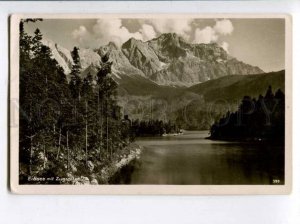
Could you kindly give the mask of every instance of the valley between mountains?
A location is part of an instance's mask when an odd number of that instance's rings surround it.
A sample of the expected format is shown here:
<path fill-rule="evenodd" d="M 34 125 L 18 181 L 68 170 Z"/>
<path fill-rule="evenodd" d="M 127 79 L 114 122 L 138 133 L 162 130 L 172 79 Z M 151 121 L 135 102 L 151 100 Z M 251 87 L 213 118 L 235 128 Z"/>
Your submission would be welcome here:
<path fill-rule="evenodd" d="M 182 38 L 174 33 L 167 33 L 146 42 L 132 38 L 119 47 L 112 42 L 96 49 L 79 49 L 81 72 L 81 78 L 91 75 L 95 79 L 98 70 L 101 66 L 101 58 L 107 55 L 112 63 L 112 77 L 118 85 L 118 103 L 121 107 L 123 115 L 129 115 L 130 119 L 149 120 L 149 119 L 170 120 L 175 122 L 185 129 L 209 129 L 212 123 L 222 117 L 225 112 L 236 110 L 241 99 L 246 95 L 255 98 L 264 93 L 270 84 L 275 89 L 284 90 L 284 70 L 276 72 L 266 73 L 258 67 L 247 64 L 229 55 L 222 47 L 215 43 L 207 44 L 192 44 L 187 42 Z M 50 48 L 53 57 L 63 69 L 68 79 L 73 63 L 71 51 L 48 39 L 44 38 L 42 43 Z"/>

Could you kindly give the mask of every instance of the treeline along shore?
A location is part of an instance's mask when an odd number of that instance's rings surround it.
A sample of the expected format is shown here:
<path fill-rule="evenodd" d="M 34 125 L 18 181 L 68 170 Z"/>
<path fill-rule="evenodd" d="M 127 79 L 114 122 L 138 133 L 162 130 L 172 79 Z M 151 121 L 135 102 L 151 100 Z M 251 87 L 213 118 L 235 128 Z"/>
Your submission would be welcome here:
<path fill-rule="evenodd" d="M 259 95 L 258 99 L 247 96 L 244 96 L 236 112 L 228 112 L 219 120 L 212 125 L 210 129 L 210 135 L 209 139 L 218 140 L 254 141 L 258 142 L 263 141 L 279 142 L 284 143 L 285 133 L 285 95 L 279 88 L 274 94 L 270 85 L 265 95 Z"/>

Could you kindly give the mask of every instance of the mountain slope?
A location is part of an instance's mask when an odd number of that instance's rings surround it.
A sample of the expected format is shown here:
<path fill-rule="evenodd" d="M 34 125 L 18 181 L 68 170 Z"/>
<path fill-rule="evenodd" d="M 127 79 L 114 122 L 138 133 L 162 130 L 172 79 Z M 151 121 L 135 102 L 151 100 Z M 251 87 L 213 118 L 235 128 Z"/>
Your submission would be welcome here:
<path fill-rule="evenodd" d="M 68 75 L 71 71 L 73 63 L 73 60 L 71 55 L 71 51 L 61 46 L 49 39 L 43 38 L 42 43 L 50 48 L 52 55 L 52 56 L 63 69 L 66 75 Z M 80 62 L 82 70 L 83 71 L 89 67 L 91 65 L 98 66 L 100 65 L 100 61 L 101 59 L 99 55 L 91 49 L 87 49 L 81 48 L 79 50 Z"/>
<path fill-rule="evenodd" d="M 50 48 L 52 54 L 52 58 L 54 58 L 57 62 L 63 69 L 66 75 L 70 73 L 73 62 L 73 60 L 70 51 L 52 41 L 52 40 L 44 38 L 42 39 L 42 43 Z"/>
<path fill-rule="evenodd" d="M 112 70 L 112 74 L 117 82 L 129 76 L 135 77 L 140 76 L 148 79 L 160 85 L 171 86 L 191 86 L 195 84 L 218 78 L 223 76 L 240 74 L 241 75 L 263 73 L 263 71 L 257 67 L 246 64 L 232 57 L 221 47 L 216 44 L 190 44 L 174 33 L 167 33 L 160 36 L 149 41 L 145 42 L 132 38 L 123 44 L 120 50 L 112 41 L 108 45 L 102 46 L 95 50 L 80 48 L 79 53 L 82 70 L 82 78 L 91 70 L 92 72 L 101 66 L 101 57 L 109 52 L 109 60 L 113 63 Z M 57 44 L 50 40 L 44 39 L 43 43 L 51 49 L 53 57 L 64 70 L 66 75 L 70 73 L 73 62 L 70 51 Z"/>
<path fill-rule="evenodd" d="M 270 84 L 275 92 L 279 87 L 284 93 L 285 89 L 285 72 L 283 69 L 282 71 L 263 74 L 251 75 L 231 75 L 208 81 L 189 87 L 184 87 L 162 86 L 148 80 L 149 79 L 138 77 L 130 77 L 124 80 L 120 83 L 118 88 L 122 90 L 121 93 L 136 96 L 151 96 L 155 98 L 164 99 L 180 97 L 185 94 L 193 95 L 197 95 L 206 102 L 209 102 L 219 100 L 225 100 L 226 102 L 230 102 L 242 99 L 246 95 L 253 97 L 257 97 L 261 94 L 264 94 Z"/>
<path fill-rule="evenodd" d="M 108 45 L 102 46 L 96 51 L 100 56 L 101 57 L 102 57 L 107 54 L 109 55 L 109 62 L 113 62 L 112 67 L 112 74 L 115 79 L 115 81 L 119 82 L 123 78 L 129 76 L 133 77 L 138 76 L 145 77 L 144 73 L 140 70 L 132 65 L 129 61 L 128 59 L 123 53 L 114 43 L 110 42 Z"/>
<path fill-rule="evenodd" d="M 243 96 L 247 95 L 253 97 L 257 97 L 261 94 L 264 94 L 270 84 L 275 92 L 279 87 L 284 93 L 285 89 L 285 71 L 284 70 L 280 71 L 263 74 L 251 75 L 243 76 L 245 75 L 234 75 L 228 76 L 213 80 L 203 83 L 195 85 L 187 89 L 187 90 L 204 96 L 205 101 L 214 101 L 218 100 L 233 101 L 240 100 Z"/>
<path fill-rule="evenodd" d="M 139 79 L 129 80 L 119 85 L 119 103 L 129 116 L 134 119 L 149 119 L 150 114 L 156 119 L 168 119 L 179 122 L 183 127 L 199 129 L 207 129 L 217 119 L 229 110 L 234 112 L 242 98 L 246 95 L 257 99 L 260 94 L 264 96 L 270 84 L 274 92 L 280 88 L 284 93 L 285 71 L 279 71 L 265 74 L 253 75 L 235 75 L 222 77 L 189 87 L 177 87 L 163 86 L 152 83 L 145 82 L 141 83 Z"/>
<path fill-rule="evenodd" d="M 144 74 L 148 77 L 149 77 L 153 74 L 159 71 L 164 67 L 164 63 L 161 62 L 156 54 L 153 50 L 148 44 L 147 42 L 142 42 L 142 41 L 132 38 L 125 42 L 122 46 L 122 51 L 124 54 L 128 59 L 132 65 L 144 72 Z"/>
<path fill-rule="evenodd" d="M 127 56 L 131 64 L 143 71 L 149 79 L 161 85 L 191 86 L 198 83 L 228 75 L 243 74 L 241 75 L 264 73 L 260 68 L 246 64 L 228 55 L 226 51 L 215 43 L 211 44 L 190 44 L 174 33 L 167 33 L 149 41 L 143 42 L 132 38 L 122 45 L 122 50 L 125 56 Z"/>

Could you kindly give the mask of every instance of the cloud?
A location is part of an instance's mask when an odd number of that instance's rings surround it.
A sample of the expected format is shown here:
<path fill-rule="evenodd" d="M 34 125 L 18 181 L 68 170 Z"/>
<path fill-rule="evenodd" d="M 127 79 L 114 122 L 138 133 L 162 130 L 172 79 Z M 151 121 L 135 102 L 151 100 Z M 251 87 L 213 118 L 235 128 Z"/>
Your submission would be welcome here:
<path fill-rule="evenodd" d="M 126 27 L 122 26 L 122 22 L 121 19 L 109 19 L 111 20 L 103 19 L 98 19 L 96 24 L 93 27 L 93 32 L 98 42 L 102 44 L 107 44 L 111 41 L 115 43 L 117 46 L 121 46 L 124 42 L 133 37 L 133 38 L 142 40 L 143 38 L 142 34 L 140 32 L 130 33 Z"/>
<path fill-rule="evenodd" d="M 114 42 L 119 47 L 126 41 L 131 38 L 134 38 L 140 40 L 146 41 L 155 38 L 157 35 L 157 33 L 152 25 L 148 24 L 141 24 L 141 26 L 137 32 L 130 32 L 126 27 L 122 25 L 122 19 L 109 19 L 111 20 L 103 19 L 98 19 L 92 28 L 90 33 L 85 26 L 81 26 L 73 31 L 72 34 L 73 39 L 82 47 L 91 47 L 96 48 L 101 45 L 105 45 L 110 42 Z"/>
<path fill-rule="evenodd" d="M 218 38 L 218 37 L 215 31 L 212 27 L 208 26 L 203 29 L 202 30 L 198 28 L 195 31 L 195 37 L 194 42 L 197 43 L 203 43 L 207 44 L 212 42 L 216 42 Z"/>
<path fill-rule="evenodd" d="M 231 21 L 227 19 L 222 19 L 224 20 L 217 20 L 215 25 L 214 28 L 215 32 L 220 34 L 223 35 L 228 35 L 232 33 L 234 28 Z"/>
<path fill-rule="evenodd" d="M 217 20 L 214 26 L 206 26 L 206 27 L 202 29 L 198 28 L 195 29 L 195 33 L 193 42 L 196 43 L 207 43 L 205 44 L 217 42 L 220 38 L 222 36 L 231 35 L 234 29 L 233 25 L 230 20 L 226 19 L 222 19 L 224 20 Z M 227 53 L 230 45 L 227 42 L 223 41 L 220 45 Z"/>
<path fill-rule="evenodd" d="M 140 30 L 139 31 L 142 35 L 143 40 L 146 41 L 154 38 L 158 35 L 157 34 L 152 25 L 147 24 L 143 24 Z"/>
<path fill-rule="evenodd" d="M 221 46 L 228 54 L 229 50 L 229 44 L 227 42 L 223 41 L 221 45 Z"/>
<path fill-rule="evenodd" d="M 80 26 L 79 28 L 75 29 L 72 33 L 72 38 L 77 41 L 77 42 L 80 46 L 87 47 L 91 45 L 95 42 L 95 40 L 92 35 L 86 28 L 85 26 Z"/>
<path fill-rule="evenodd" d="M 181 36 L 188 41 L 191 41 L 195 43 L 211 43 L 220 41 L 220 37 L 231 34 L 234 29 L 233 25 L 229 19 L 216 20 L 214 25 L 201 28 L 197 27 L 197 23 L 192 19 L 163 19 L 160 18 L 156 19 L 138 19 L 134 29 L 131 27 L 130 32 L 126 25 L 122 25 L 122 19 L 98 19 L 95 24 L 88 28 L 84 26 L 80 26 L 72 32 L 73 39 L 82 47 L 88 47 L 97 48 L 102 45 L 105 45 L 112 41 L 119 47 L 126 41 L 131 38 L 147 41 L 156 37 L 163 33 L 175 33 Z M 228 50 L 228 43 L 222 43 L 223 48 Z"/>
<path fill-rule="evenodd" d="M 145 22 L 153 26 L 156 31 L 160 33 L 175 33 L 182 36 L 182 37 L 187 38 L 189 37 L 189 34 L 192 30 L 192 24 L 193 20 L 191 19 L 149 19 L 145 21 Z"/>

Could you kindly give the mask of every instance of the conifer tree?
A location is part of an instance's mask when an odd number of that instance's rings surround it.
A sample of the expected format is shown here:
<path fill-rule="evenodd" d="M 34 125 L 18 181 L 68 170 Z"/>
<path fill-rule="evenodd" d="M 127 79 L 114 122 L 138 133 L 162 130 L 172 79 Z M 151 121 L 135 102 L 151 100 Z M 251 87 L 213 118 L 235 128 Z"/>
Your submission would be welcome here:
<path fill-rule="evenodd" d="M 37 28 L 34 33 L 34 37 L 32 39 L 33 44 L 32 49 L 33 53 L 35 54 L 39 54 L 41 50 L 42 46 L 42 35 L 39 29 Z"/>
<path fill-rule="evenodd" d="M 89 166 L 91 161 L 97 165 L 99 170 L 105 164 L 109 164 L 112 159 L 116 158 L 121 149 L 128 144 L 128 133 L 122 133 L 120 108 L 117 104 L 116 92 L 117 84 L 111 76 L 111 64 L 108 54 L 103 57 L 97 75 L 97 80 L 93 80 L 92 74 L 88 74 L 83 80 L 81 76 L 79 49 L 75 46 L 72 52 L 73 63 L 68 84 L 63 70 L 52 56 L 51 49 L 42 43 L 43 36 L 39 29 L 36 29 L 33 36 L 28 35 L 24 29 L 24 23 L 36 21 L 29 19 L 20 22 L 20 155 L 20 181 L 28 184 L 26 176 L 33 175 L 48 177 L 65 175 L 70 172 L 74 174 L 74 162 L 80 175 L 90 174 L 91 170 Z M 131 131 L 125 128 L 125 132 Z"/>
<path fill-rule="evenodd" d="M 20 109 L 21 113 L 20 120 L 20 173 L 26 176 L 38 172 L 45 172 L 48 166 L 51 155 L 48 151 L 49 148 L 56 146 L 56 127 L 60 126 L 59 139 L 58 141 L 60 145 L 62 141 L 61 123 L 64 122 L 65 112 L 61 114 L 62 109 L 62 105 L 69 101 L 69 97 L 66 79 L 63 70 L 52 57 L 50 49 L 42 44 L 42 33 L 37 29 L 34 33 L 33 37 L 29 36 L 24 30 L 24 22 L 30 21 L 20 21 Z M 27 180 L 20 178 L 21 181 Z"/>
<path fill-rule="evenodd" d="M 70 87 L 71 93 L 73 98 L 75 99 L 77 98 L 79 102 L 80 100 L 80 98 L 82 83 L 80 76 L 81 69 L 79 53 L 78 50 L 80 50 L 76 47 L 75 46 L 73 50 L 71 53 L 73 59 L 73 63 L 72 68 L 70 75 Z"/>

